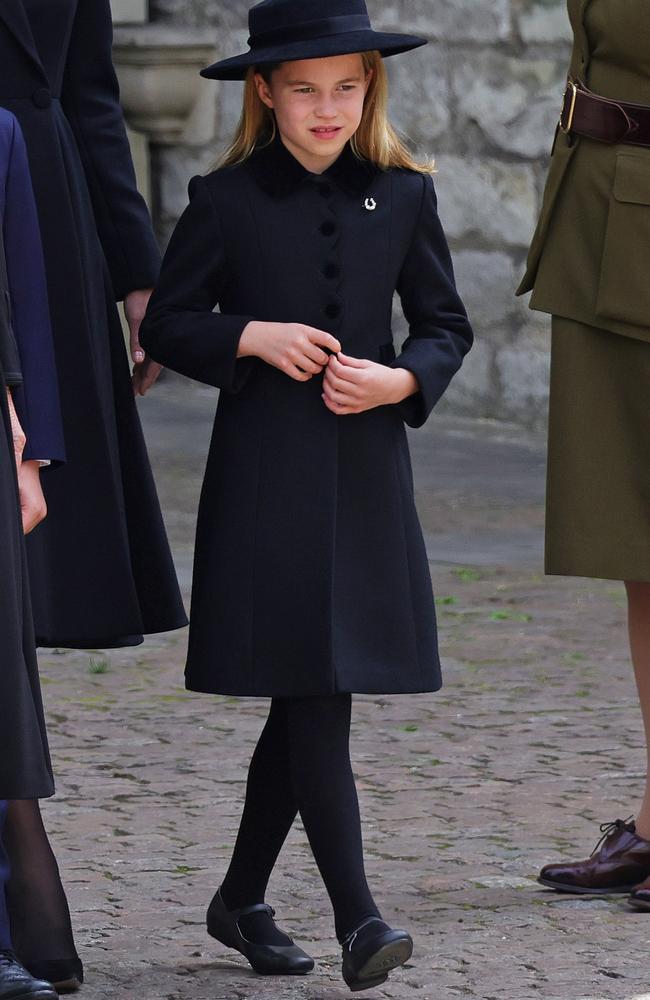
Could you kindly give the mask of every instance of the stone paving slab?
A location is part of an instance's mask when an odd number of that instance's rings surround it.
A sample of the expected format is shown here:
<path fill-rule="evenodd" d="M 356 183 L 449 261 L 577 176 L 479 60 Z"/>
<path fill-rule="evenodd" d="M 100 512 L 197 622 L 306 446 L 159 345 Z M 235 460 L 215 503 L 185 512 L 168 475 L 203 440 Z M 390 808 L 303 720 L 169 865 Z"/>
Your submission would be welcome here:
<path fill-rule="evenodd" d="M 544 578 L 540 567 L 544 453 L 540 442 L 487 425 L 440 421 L 413 438 L 418 500 L 428 540 L 438 604 L 446 683 L 439 695 L 356 699 L 353 747 L 364 817 L 370 881 L 387 918 L 410 928 L 417 944 L 410 965 L 366 997 L 430 1000 L 470 997 L 485 1000 L 650 1000 L 650 917 L 628 910 L 622 897 L 598 899 L 557 896 L 534 883 L 537 868 L 553 858 L 587 855 L 598 837 L 598 823 L 632 814 L 641 789 L 644 754 L 639 716 L 625 645 L 625 605 L 621 586 L 607 582 Z M 341 1000 L 350 995 L 342 984 L 329 904 L 299 826 L 291 835 L 269 893 L 283 923 L 317 959 L 317 972 L 302 980 L 256 978 L 242 960 L 205 936 L 203 915 L 231 852 L 241 807 L 245 770 L 267 710 L 263 701 L 201 696 L 184 692 L 182 673 L 186 634 L 151 637 L 142 648 L 90 653 L 63 650 L 40 657 L 58 779 L 58 795 L 43 807 L 69 891 L 80 950 L 87 966 L 86 1000 Z M 189 581 L 194 510 L 214 401 L 211 392 L 169 381 L 142 408 L 173 544 L 185 584 Z M 488 560 L 453 559 L 454 549 L 470 536 L 485 538 Z M 439 537 L 445 541 L 442 559 L 435 546 Z"/>

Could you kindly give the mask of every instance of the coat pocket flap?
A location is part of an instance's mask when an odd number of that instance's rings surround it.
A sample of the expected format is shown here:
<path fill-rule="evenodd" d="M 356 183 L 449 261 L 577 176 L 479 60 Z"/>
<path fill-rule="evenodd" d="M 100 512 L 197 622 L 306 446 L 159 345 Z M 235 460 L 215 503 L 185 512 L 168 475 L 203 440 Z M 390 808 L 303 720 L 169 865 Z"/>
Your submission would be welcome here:
<path fill-rule="evenodd" d="M 635 153 L 626 152 L 618 154 L 614 190 L 614 196 L 618 202 L 646 205 L 650 206 L 650 156 L 643 152 Z"/>

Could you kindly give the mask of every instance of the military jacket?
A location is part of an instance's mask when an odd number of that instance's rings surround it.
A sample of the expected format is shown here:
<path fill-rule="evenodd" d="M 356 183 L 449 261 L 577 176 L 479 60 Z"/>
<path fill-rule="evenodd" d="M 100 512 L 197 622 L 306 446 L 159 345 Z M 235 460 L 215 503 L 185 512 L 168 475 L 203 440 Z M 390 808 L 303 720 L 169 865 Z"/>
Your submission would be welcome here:
<path fill-rule="evenodd" d="M 570 138 L 558 131 L 538 227 L 530 249 L 527 270 L 518 293 L 533 290 L 530 307 L 650 342 L 650 149 L 623 145 L 608 145 L 583 138 Z M 569 76 L 581 80 L 594 92 L 608 98 L 650 106 L 650 23 L 647 0 L 569 0 L 568 6 L 575 39 Z"/>

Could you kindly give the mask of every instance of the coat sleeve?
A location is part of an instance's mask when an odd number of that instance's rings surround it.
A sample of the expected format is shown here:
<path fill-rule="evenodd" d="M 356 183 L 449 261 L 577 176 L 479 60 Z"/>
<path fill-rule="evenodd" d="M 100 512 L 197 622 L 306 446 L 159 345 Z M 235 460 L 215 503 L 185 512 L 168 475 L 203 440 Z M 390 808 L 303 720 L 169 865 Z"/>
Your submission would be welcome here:
<path fill-rule="evenodd" d="M 116 300 L 123 300 L 131 290 L 154 287 L 160 265 L 160 255 L 146 204 L 137 189 L 134 167 L 119 99 L 119 87 L 112 61 L 112 23 L 109 0 L 78 0 L 66 64 L 62 92 L 62 106 L 76 137 L 91 197 L 99 235 L 112 279 Z"/>
<path fill-rule="evenodd" d="M 420 213 L 410 248 L 400 273 L 397 289 L 409 328 L 409 335 L 403 346 L 402 352 L 389 367 L 408 369 L 417 377 L 420 391 L 398 405 L 405 422 L 412 427 L 423 426 L 473 344 L 473 334 L 464 306 L 457 292 L 450 253 L 437 210 L 437 201 L 432 177 L 423 176 L 424 189 Z"/>
<path fill-rule="evenodd" d="M 40 459 L 60 462 L 65 460 L 65 453 L 57 375 L 52 335 L 41 238 L 24 140 L 16 122 L 6 178 L 6 198 L 3 222 L 3 231 L 11 312 L 11 323 L 20 354 L 24 385 L 14 395 L 17 412 L 27 438 L 24 459 Z"/>
<path fill-rule="evenodd" d="M 10 304 L 3 238 L 0 242 L 0 387 L 4 386 L 15 387 L 21 385 L 23 380 L 21 363 L 18 348 L 10 322 Z"/>
<path fill-rule="evenodd" d="M 160 278 L 150 302 L 140 333 L 140 342 L 150 356 L 163 365 L 191 378 L 230 392 L 236 392 L 241 389 L 254 362 L 251 358 L 237 359 L 237 352 L 242 332 L 253 317 L 214 312 L 228 286 L 228 264 L 220 221 L 205 180 L 201 177 L 194 177 L 189 185 L 190 203 L 177 225 L 164 258 Z"/>

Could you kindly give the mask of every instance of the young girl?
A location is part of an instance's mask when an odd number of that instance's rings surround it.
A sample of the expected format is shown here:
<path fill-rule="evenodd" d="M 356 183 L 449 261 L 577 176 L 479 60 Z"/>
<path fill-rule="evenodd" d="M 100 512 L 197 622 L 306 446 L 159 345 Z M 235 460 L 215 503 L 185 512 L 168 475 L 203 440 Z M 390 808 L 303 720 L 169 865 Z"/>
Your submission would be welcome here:
<path fill-rule="evenodd" d="M 423 45 L 423 39 L 373 32 L 363 0 L 332 0 L 323 19 L 321 0 L 265 0 L 250 11 L 251 51 L 203 71 L 211 79 L 246 79 L 242 121 L 221 169 L 190 183 L 191 202 L 174 233 L 142 332 L 142 344 L 154 359 L 221 390 L 199 516 L 187 685 L 194 691 L 272 698 L 270 714 L 251 763 L 243 818 L 230 867 L 208 910 L 208 933 L 241 952 L 259 973 L 307 973 L 314 964 L 273 922 L 273 912 L 264 902 L 267 882 L 296 815 L 300 815 L 333 905 L 346 982 L 353 991 L 376 986 L 411 956 L 412 938 L 384 923 L 365 879 L 359 807 L 349 756 L 351 693 L 430 692 L 441 686 L 434 609 L 427 558 L 416 512 L 405 426 L 422 426 L 471 346 L 472 333 L 455 285 L 429 168 L 416 164 L 396 137 L 386 118 L 387 86 L 382 57 Z M 397 289 L 411 332 L 398 359 L 393 348 L 390 308 Z"/>

